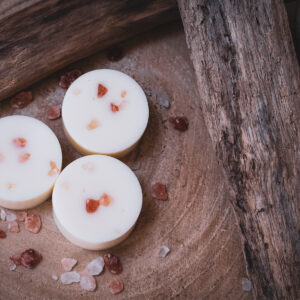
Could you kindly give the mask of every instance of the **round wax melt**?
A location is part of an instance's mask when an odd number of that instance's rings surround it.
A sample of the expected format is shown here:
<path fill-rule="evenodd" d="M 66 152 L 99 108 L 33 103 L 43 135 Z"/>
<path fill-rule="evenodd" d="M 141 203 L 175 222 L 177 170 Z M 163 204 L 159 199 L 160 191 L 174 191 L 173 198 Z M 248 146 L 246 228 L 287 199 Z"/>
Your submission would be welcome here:
<path fill-rule="evenodd" d="M 62 161 L 62 154 L 60 145 L 55 135 L 50 128 L 40 121 L 31 117 L 21 116 L 8 116 L 0 119 L 0 205 L 7 208 L 14 209 L 25 209 L 33 207 L 46 200 L 50 195 L 54 184 L 60 172 Z"/>
<path fill-rule="evenodd" d="M 149 114 L 149 110 L 147 100 L 143 91 L 137 82 L 127 75 L 118 71 L 106 69 L 102 69 L 89 72 L 83 75 L 73 82 L 67 91 L 62 106 L 62 116 L 66 135 L 75 148 L 80 152 L 84 154 L 104 154 L 116 157 L 123 156 L 133 149 L 143 134 L 147 125 Z"/>
<path fill-rule="evenodd" d="M 124 240 L 132 230 L 140 213 L 142 205 L 142 191 L 138 180 L 133 172 L 122 162 L 112 157 L 101 155 L 90 155 L 75 160 L 64 169 L 57 180 L 53 192 L 52 198 L 54 218 L 58 227 L 64 236 L 73 243 L 83 248 L 94 250 L 99 250 L 108 248 L 113 246 Z"/>

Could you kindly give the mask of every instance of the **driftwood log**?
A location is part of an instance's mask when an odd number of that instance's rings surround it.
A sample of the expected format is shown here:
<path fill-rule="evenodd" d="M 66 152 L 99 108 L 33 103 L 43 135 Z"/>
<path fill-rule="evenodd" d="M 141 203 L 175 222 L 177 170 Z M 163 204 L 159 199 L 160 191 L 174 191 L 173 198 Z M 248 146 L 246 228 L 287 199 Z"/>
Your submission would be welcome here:
<path fill-rule="evenodd" d="M 37 81 L 71 63 L 89 55 L 99 50 L 156 26 L 178 18 L 178 8 L 175 0 L 164 0 L 144 1 L 134 0 L 129 1 L 117 0 L 113 1 L 107 0 L 80 0 L 64 1 L 43 0 L 34 2 L 25 9 L 8 16 L 0 21 L 0 100 L 6 98 Z"/>
<path fill-rule="evenodd" d="M 244 253 L 248 271 L 253 287 L 253 294 L 256 299 L 300 299 L 300 277 L 299 204 L 300 118 L 300 74 L 283 1 L 259 0 L 224 1 L 178 0 L 188 46 L 191 50 L 191 56 L 197 79 L 200 101 L 204 116 L 218 159 L 224 170 L 234 194 L 233 203 L 242 236 Z"/>

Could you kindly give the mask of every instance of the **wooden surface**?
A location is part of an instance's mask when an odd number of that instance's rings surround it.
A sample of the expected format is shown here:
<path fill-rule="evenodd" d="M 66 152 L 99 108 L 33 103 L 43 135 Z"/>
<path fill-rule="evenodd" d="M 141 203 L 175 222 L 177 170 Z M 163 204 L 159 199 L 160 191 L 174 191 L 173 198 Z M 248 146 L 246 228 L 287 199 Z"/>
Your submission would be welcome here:
<path fill-rule="evenodd" d="M 75 0 L 69 1 L 47 0 L 15 0 L 11 1 L 4 0 L 0 7 L 0 55 L 0 100 L 10 96 L 71 63 L 107 47 L 115 43 L 129 38 L 136 34 L 178 18 L 178 8 L 175 0 L 160 0 L 148 1 L 133 0 L 129 1 L 119 0 L 112 1 L 108 0 Z"/>
<path fill-rule="evenodd" d="M 152 91 L 152 97 L 148 96 L 150 108 L 150 122 L 142 141 L 133 152 L 122 160 L 132 167 L 140 181 L 144 192 L 144 202 L 142 212 L 135 229 L 129 238 L 110 251 L 120 257 L 124 271 L 119 277 L 124 281 L 125 289 L 120 295 L 111 296 L 107 288 L 108 281 L 114 276 L 106 271 L 97 278 L 98 287 L 96 292 L 83 292 L 78 285 L 66 286 L 51 279 L 52 274 L 62 274 L 60 260 L 64 257 L 75 257 L 79 262 L 75 270 L 80 271 L 92 259 L 105 251 L 87 251 L 72 245 L 60 234 L 53 221 L 50 200 L 29 212 L 40 212 L 43 224 L 41 232 L 36 235 L 26 231 L 22 224 L 20 233 L 9 233 L 6 239 L 0 241 L 0 299 L 159 299 L 231 299 L 251 299 L 251 293 L 242 290 L 242 278 L 247 277 L 243 258 L 238 226 L 235 221 L 234 212 L 230 205 L 230 198 L 222 172 L 216 161 L 214 152 L 208 133 L 204 124 L 192 66 L 190 62 L 183 31 L 179 25 L 174 24 L 162 30 L 155 30 L 147 35 L 127 42 L 124 47 L 126 56 L 119 62 L 108 62 L 104 54 L 100 53 L 73 65 L 85 72 L 97 68 L 113 68 L 134 76 L 144 89 Z M 22 114 L 35 117 L 47 123 L 57 135 L 61 143 L 64 157 L 64 166 L 80 156 L 66 140 L 63 133 L 61 120 L 50 121 L 45 118 L 47 106 L 61 104 L 65 91 L 58 87 L 59 74 L 54 74 L 33 87 L 34 101 L 24 110 L 13 110 L 7 101 L 0 103 L 0 117 L 15 114 Z M 9 271 L 9 256 L 30 247 L 42 252 L 43 260 L 35 270 L 28 270 L 20 267 L 15 271 Z M 151 198 L 151 183 L 158 181 L 168 184 L 169 201 L 159 201 Z M 184 115 L 190 120 L 190 129 L 185 132 L 174 131 L 167 120 L 170 115 Z M 164 259 L 157 258 L 161 245 L 167 245 L 171 250 L 170 254 Z M 169 110 L 159 106 L 160 97 L 168 95 L 171 106 Z M 0 229 L 6 229 L 6 224 L 0 221 Z"/>
<path fill-rule="evenodd" d="M 191 50 L 191 56 L 195 70 L 203 115 L 218 158 L 219 163 L 223 166 L 234 196 L 231 200 L 236 213 L 243 240 L 244 253 L 250 278 L 253 284 L 255 299 L 300 299 L 300 241 L 299 237 L 300 219 L 299 186 L 300 140 L 299 136 L 300 128 L 300 73 L 298 63 L 294 49 L 283 1 L 256 0 L 232 1 L 212 1 L 202 5 L 197 0 L 179 1 L 188 44 Z"/>

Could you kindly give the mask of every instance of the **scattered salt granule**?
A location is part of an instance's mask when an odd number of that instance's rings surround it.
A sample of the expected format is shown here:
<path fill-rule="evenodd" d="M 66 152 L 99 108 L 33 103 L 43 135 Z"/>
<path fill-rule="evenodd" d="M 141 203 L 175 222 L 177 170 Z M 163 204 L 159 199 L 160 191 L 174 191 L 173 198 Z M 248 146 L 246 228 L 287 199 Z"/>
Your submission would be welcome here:
<path fill-rule="evenodd" d="M 96 282 L 93 276 L 92 276 L 88 273 L 85 271 L 84 271 L 80 273 L 80 284 L 81 288 L 87 291 L 94 291 L 96 288 Z"/>
<path fill-rule="evenodd" d="M 24 108 L 33 100 L 33 96 L 31 91 L 23 91 L 13 97 L 10 102 L 11 107 L 13 108 L 20 109 Z"/>
<path fill-rule="evenodd" d="M 54 274 L 51 275 L 53 276 L 51 276 L 53 280 L 57 281 L 58 280 L 58 276 Z"/>
<path fill-rule="evenodd" d="M 6 238 L 6 233 L 4 231 L 0 229 L 0 239 L 2 239 Z"/>
<path fill-rule="evenodd" d="M 164 201 L 168 199 L 168 197 L 166 185 L 159 182 L 158 182 L 154 184 L 153 183 L 151 193 L 153 198 L 161 200 L 165 200 Z"/>
<path fill-rule="evenodd" d="M 6 219 L 6 213 L 4 209 L 1 209 L 0 215 L 0 219 L 3 221 L 7 220 Z"/>
<path fill-rule="evenodd" d="M 17 267 L 16 264 L 11 264 L 13 265 L 10 265 L 9 269 L 10 271 L 14 271 L 16 268 Z"/>
<path fill-rule="evenodd" d="M 73 267 L 77 264 L 77 260 L 72 258 L 63 258 L 61 261 L 62 266 L 64 270 L 68 272 L 72 270 Z"/>
<path fill-rule="evenodd" d="M 171 117 L 169 118 L 169 122 L 173 125 L 174 129 L 178 130 L 179 131 L 184 131 L 188 130 L 189 126 L 189 123 L 187 118 L 185 117 L 181 117 L 177 116 L 175 117 Z"/>
<path fill-rule="evenodd" d="M 6 215 L 6 220 L 9 222 L 17 220 L 17 215 L 11 212 L 7 212 Z"/>
<path fill-rule="evenodd" d="M 20 231 L 18 222 L 16 221 L 12 221 L 8 223 L 8 229 L 11 233 L 12 232 L 18 233 Z"/>
<path fill-rule="evenodd" d="M 167 246 L 163 245 L 160 250 L 158 254 L 159 257 L 162 258 L 166 257 L 170 251 L 170 250 Z"/>
<path fill-rule="evenodd" d="M 25 229 L 29 231 L 34 233 L 38 233 L 40 229 L 41 225 L 41 220 L 39 215 L 37 214 L 32 214 L 34 215 L 27 216 L 25 219 Z"/>
<path fill-rule="evenodd" d="M 161 106 L 165 108 L 169 108 L 170 106 L 170 101 L 169 103 L 168 95 L 164 92 L 162 92 L 159 98 L 159 102 Z"/>
<path fill-rule="evenodd" d="M 74 271 L 70 272 L 68 272 L 61 274 L 60 279 L 62 283 L 68 285 L 66 284 L 71 284 L 76 282 L 80 282 L 80 274 L 78 272 Z"/>
<path fill-rule="evenodd" d="M 107 269 L 113 274 L 118 274 L 122 272 L 122 265 L 118 257 L 110 253 L 104 255 L 104 262 Z"/>
<path fill-rule="evenodd" d="M 251 281 L 250 280 L 246 278 L 242 278 L 242 289 L 245 291 L 250 291 L 252 287 Z"/>
<path fill-rule="evenodd" d="M 17 214 L 17 218 L 19 222 L 24 222 L 27 216 L 27 212 L 23 211 L 22 212 L 18 212 Z"/>
<path fill-rule="evenodd" d="M 61 114 L 61 110 L 60 106 L 52 106 L 50 107 L 49 107 L 46 114 L 48 119 L 52 120 L 56 120 L 56 119 L 60 118 Z"/>
<path fill-rule="evenodd" d="M 103 257 L 99 256 L 90 262 L 85 269 L 86 272 L 90 275 L 98 275 L 103 271 L 104 265 L 104 261 Z"/>
<path fill-rule="evenodd" d="M 22 265 L 27 268 L 32 269 L 36 267 L 41 261 L 42 259 L 42 255 L 37 251 L 33 249 L 27 249 L 21 254 L 20 259 L 21 265 Z"/>
<path fill-rule="evenodd" d="M 110 281 L 109 285 L 109 289 L 112 294 L 117 294 L 123 291 L 124 287 L 122 280 L 118 279 L 112 279 L 114 280 Z"/>

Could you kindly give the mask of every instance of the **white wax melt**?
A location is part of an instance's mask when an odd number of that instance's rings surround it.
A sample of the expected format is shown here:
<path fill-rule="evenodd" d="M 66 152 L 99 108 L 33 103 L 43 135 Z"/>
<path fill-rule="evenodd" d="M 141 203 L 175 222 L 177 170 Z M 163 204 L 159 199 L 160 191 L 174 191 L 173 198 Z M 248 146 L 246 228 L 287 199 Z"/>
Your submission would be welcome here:
<path fill-rule="evenodd" d="M 102 69 L 89 72 L 83 75 L 73 82 L 67 91 L 62 106 L 62 116 L 66 135 L 74 147 L 80 152 L 84 154 L 104 154 L 116 157 L 123 156 L 133 149 L 143 134 L 147 125 L 149 114 L 149 110 L 146 97 L 142 89 L 137 82 L 127 75 L 118 71 L 106 69 Z"/>
<path fill-rule="evenodd" d="M 54 218 L 59 229 L 66 238 L 73 243 L 83 248 L 94 250 L 99 250 L 108 248 L 113 246 L 124 240 L 131 232 L 141 211 L 142 203 L 142 191 L 138 180 L 133 172 L 122 162 L 112 157 L 101 155 L 90 155 L 75 160 L 64 169 L 57 180 L 53 192 L 52 198 Z"/>
<path fill-rule="evenodd" d="M 21 116 L 8 116 L 0 119 L 0 205 L 7 208 L 14 209 L 25 209 L 33 207 L 39 204 L 47 199 L 51 193 L 54 184 L 60 172 L 62 161 L 62 154 L 60 145 L 55 135 L 50 128 L 40 121 L 31 117 Z"/>

